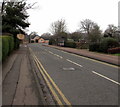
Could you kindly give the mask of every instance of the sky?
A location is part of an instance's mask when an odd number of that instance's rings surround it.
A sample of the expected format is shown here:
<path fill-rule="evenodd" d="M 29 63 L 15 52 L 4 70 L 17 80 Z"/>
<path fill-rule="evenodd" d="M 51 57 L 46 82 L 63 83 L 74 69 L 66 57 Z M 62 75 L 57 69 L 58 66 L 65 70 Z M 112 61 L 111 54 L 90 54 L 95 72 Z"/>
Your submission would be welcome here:
<path fill-rule="evenodd" d="M 28 34 L 34 31 L 41 35 L 44 33 L 50 32 L 50 27 L 52 23 L 61 19 L 65 19 L 67 26 L 68 31 L 70 32 L 74 32 L 79 29 L 80 23 L 80 21 L 82 21 L 86 19 L 89 19 L 97 23 L 100 27 L 103 32 L 107 27 L 109 24 L 113 24 L 116 26 L 118 26 L 118 1 L 120 1 L 120 0 L 28 0 L 29 4 L 30 3 L 38 2 L 34 6 L 38 8 L 32 9 L 31 9 L 27 11 L 30 16 L 29 16 L 28 20 L 30 23 L 31 24 L 29 28 L 28 29 Z"/>

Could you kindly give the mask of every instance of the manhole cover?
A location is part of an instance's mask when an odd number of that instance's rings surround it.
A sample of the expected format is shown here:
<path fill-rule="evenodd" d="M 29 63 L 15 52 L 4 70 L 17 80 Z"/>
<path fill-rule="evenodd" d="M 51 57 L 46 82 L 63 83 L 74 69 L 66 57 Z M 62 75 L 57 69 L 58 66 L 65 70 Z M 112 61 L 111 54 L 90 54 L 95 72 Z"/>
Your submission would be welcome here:
<path fill-rule="evenodd" d="M 62 69 L 67 71 L 68 70 L 72 71 L 76 69 L 71 67 L 69 68 L 64 68 Z"/>

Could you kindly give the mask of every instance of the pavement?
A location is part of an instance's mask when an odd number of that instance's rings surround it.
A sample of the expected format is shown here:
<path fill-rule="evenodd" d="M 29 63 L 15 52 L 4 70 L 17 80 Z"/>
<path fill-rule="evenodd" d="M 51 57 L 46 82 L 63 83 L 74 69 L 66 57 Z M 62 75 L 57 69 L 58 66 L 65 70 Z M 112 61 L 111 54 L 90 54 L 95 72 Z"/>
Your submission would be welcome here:
<path fill-rule="evenodd" d="M 6 59 L 3 63 L 2 66 L 2 103 L 3 107 L 5 105 L 43 105 L 45 104 L 44 97 L 40 91 L 42 90 L 40 86 L 39 88 L 37 84 L 36 85 L 35 74 L 34 76 L 31 64 L 29 57 L 29 53 L 27 45 L 24 44 L 19 47 L 21 48 L 15 51 L 9 56 Z"/>
<path fill-rule="evenodd" d="M 120 58 L 119 56 L 109 55 L 111 54 L 105 54 L 94 52 L 90 52 L 89 50 L 83 49 L 77 49 L 65 47 L 56 46 L 50 45 L 44 45 L 47 46 L 52 47 L 58 49 L 71 53 L 72 53 L 86 57 L 101 61 L 106 62 L 110 64 L 117 65 L 119 66 L 120 64 L 119 60 Z"/>

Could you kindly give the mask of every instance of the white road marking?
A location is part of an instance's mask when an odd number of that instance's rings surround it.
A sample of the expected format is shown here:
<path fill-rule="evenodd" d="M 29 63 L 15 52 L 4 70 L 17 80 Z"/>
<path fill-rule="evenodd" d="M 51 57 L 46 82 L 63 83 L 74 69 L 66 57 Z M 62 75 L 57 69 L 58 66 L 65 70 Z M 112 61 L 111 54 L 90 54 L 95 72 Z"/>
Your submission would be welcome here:
<path fill-rule="evenodd" d="M 100 61 L 90 58 L 88 58 L 84 56 L 78 55 L 76 54 L 63 51 L 61 51 L 61 52 L 69 54 L 75 56 L 86 59 L 92 61 L 103 64 L 109 66 L 113 67 L 118 69 L 119 67 L 120 66 L 110 64 L 105 62 Z"/>
<path fill-rule="evenodd" d="M 97 75 L 106 79 L 118 85 L 120 85 L 120 83 L 107 77 L 94 71 L 91 72 Z"/>
<path fill-rule="evenodd" d="M 62 59 L 63 57 L 59 55 L 52 53 L 54 52 L 48 51 L 49 53 L 54 55 Z"/>
<path fill-rule="evenodd" d="M 83 66 L 79 64 L 68 59 L 65 59 L 68 61 L 80 67 L 84 67 Z"/>
<path fill-rule="evenodd" d="M 54 54 L 53 52 L 49 51 L 48 50 L 49 53 Z"/>
<path fill-rule="evenodd" d="M 63 57 L 59 55 L 55 54 L 54 55 L 62 59 Z"/>

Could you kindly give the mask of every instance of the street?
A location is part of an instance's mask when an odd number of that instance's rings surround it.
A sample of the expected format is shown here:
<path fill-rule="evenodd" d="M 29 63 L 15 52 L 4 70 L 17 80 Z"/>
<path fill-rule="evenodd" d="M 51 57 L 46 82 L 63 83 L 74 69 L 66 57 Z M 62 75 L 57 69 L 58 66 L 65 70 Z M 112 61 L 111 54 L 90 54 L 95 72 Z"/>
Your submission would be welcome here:
<path fill-rule="evenodd" d="M 118 78 L 118 68 L 117 66 L 94 60 L 84 57 L 69 53 L 60 50 L 45 46 L 43 46 L 40 44 L 28 44 L 29 49 L 32 55 L 37 67 L 38 67 L 40 72 L 46 83 L 55 100 L 57 101 L 58 105 L 108 105 L 118 105 L 118 87 L 120 84 Z"/>

